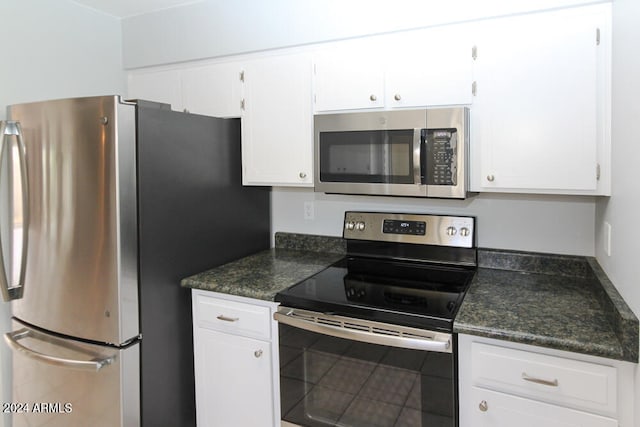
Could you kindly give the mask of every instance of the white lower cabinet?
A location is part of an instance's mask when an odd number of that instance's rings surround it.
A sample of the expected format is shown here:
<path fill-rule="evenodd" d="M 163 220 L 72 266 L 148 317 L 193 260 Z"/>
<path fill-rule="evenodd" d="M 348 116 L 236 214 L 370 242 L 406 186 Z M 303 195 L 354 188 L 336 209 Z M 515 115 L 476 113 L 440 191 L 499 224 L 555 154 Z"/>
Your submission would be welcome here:
<path fill-rule="evenodd" d="M 585 427 L 618 427 L 617 420 L 585 412 L 548 404 L 525 398 L 519 397 L 509 394 L 496 392 L 478 387 L 471 387 L 471 401 L 478 402 L 476 411 L 460 426 L 487 427 L 574 427 L 578 426 Z"/>
<path fill-rule="evenodd" d="M 475 336 L 459 335 L 459 369 L 460 427 L 505 427 L 509 426 L 528 427 L 609 427 L 630 425 L 633 417 L 633 403 L 626 398 L 633 395 L 632 375 L 634 367 L 630 363 Z"/>
<path fill-rule="evenodd" d="M 558 406 L 548 404 L 504 393 L 500 393 L 478 387 L 471 387 L 472 401 L 478 402 L 478 407 L 470 423 L 462 424 L 477 427 L 542 427 L 573 427 L 577 426 L 586 427 L 618 427 L 618 421 L 614 419 Z"/>
<path fill-rule="evenodd" d="M 272 316 L 276 304 L 267 302 L 197 290 L 192 290 L 194 330 L 194 352 L 197 423 L 198 427 L 257 426 L 274 426 L 280 423 L 279 398 L 277 325 Z"/>

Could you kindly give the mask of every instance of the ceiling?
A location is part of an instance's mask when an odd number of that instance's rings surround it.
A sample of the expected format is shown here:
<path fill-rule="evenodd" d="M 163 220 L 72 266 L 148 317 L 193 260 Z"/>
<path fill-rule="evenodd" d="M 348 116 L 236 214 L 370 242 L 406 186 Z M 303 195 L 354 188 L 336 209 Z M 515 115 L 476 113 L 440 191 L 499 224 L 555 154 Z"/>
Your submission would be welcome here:
<path fill-rule="evenodd" d="M 198 2 L 194 0 L 72 0 L 73 2 L 116 17 L 121 18 L 137 15 L 186 4 Z"/>

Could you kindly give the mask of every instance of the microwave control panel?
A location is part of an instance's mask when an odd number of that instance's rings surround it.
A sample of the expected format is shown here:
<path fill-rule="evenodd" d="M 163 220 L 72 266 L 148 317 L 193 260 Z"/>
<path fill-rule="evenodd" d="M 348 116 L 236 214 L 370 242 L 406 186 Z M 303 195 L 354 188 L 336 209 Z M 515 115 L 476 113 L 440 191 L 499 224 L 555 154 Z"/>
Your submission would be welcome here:
<path fill-rule="evenodd" d="M 425 175 L 422 178 L 422 183 L 429 185 L 440 185 L 453 186 L 457 185 L 457 131 L 454 127 L 444 129 L 422 129 L 421 134 L 421 138 L 424 145 L 422 151 L 422 155 L 426 157 L 420 160 L 426 167 L 424 171 Z"/>

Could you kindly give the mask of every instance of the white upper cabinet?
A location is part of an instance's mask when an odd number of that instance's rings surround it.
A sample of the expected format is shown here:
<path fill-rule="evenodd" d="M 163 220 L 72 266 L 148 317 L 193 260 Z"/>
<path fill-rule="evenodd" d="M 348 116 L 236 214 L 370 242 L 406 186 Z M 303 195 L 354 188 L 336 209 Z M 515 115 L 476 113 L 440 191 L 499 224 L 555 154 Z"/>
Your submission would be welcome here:
<path fill-rule="evenodd" d="M 241 87 L 240 73 L 242 66 L 236 62 L 229 62 L 189 68 L 182 70 L 182 85 L 185 108 L 192 113 L 226 118 L 233 117 L 240 117 L 241 113 L 240 93 Z"/>
<path fill-rule="evenodd" d="M 171 104 L 173 110 L 218 117 L 240 117 L 241 113 L 240 104 L 240 77 L 241 65 L 236 62 L 228 62 L 203 65 L 194 65 L 190 67 L 167 70 L 141 71 L 134 71 L 129 76 L 129 98 L 161 102 Z"/>
<path fill-rule="evenodd" d="M 290 53 L 281 55 L 270 55 L 245 61 L 244 67 L 242 129 L 243 184 L 249 185 L 298 186 L 313 186 L 313 164 L 312 160 L 313 142 L 313 121 L 311 82 L 312 68 L 311 56 L 307 53 Z"/>
<path fill-rule="evenodd" d="M 163 71 L 139 72 L 133 72 L 128 75 L 128 99 L 139 99 L 170 104 L 173 110 L 180 111 L 185 108 L 183 102 L 180 70 L 161 70 Z"/>
<path fill-rule="evenodd" d="M 609 190 L 609 132 L 610 4 L 592 6 L 490 20 L 478 25 L 476 41 L 477 55 L 474 66 L 476 94 L 471 111 L 472 190 L 564 194 L 607 194 Z"/>
<path fill-rule="evenodd" d="M 389 108 L 396 108 L 472 104 L 472 44 L 468 26 L 460 25 L 451 25 L 397 34 L 388 37 L 389 54 L 386 60 L 386 103 Z"/>
<path fill-rule="evenodd" d="M 328 45 L 316 53 L 314 60 L 315 88 L 315 111 L 354 110 L 380 108 L 384 106 L 384 74 L 382 62 L 385 50 L 376 40 L 364 39 L 344 42 Z"/>
<path fill-rule="evenodd" d="M 316 53 L 314 61 L 315 81 L 315 112 L 323 112 L 347 110 L 384 109 L 467 104 L 472 103 L 472 44 L 467 25 L 452 25 L 452 26 L 432 28 L 334 43 L 325 45 Z"/>

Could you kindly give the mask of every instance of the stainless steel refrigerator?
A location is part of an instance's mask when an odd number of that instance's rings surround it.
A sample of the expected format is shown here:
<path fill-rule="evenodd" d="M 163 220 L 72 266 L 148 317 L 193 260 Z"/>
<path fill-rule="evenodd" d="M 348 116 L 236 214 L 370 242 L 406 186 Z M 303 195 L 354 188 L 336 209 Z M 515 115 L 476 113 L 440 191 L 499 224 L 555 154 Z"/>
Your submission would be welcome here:
<path fill-rule="evenodd" d="M 13 393 L 11 405 L 14 426 L 195 426 L 193 354 L 190 291 L 179 286 L 181 278 L 270 246 L 269 189 L 241 186 L 240 119 L 220 119 L 171 111 L 168 105 L 142 101 L 128 102 L 114 96 L 58 100 L 9 106 L 9 121 L 2 123 L 3 143 L 0 152 L 0 185 L 9 201 L 0 230 L 0 279 L 5 297 L 12 300 L 13 330 L 4 335 L 13 355 Z"/>

